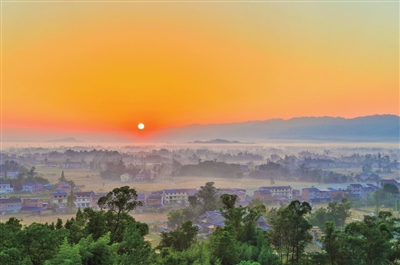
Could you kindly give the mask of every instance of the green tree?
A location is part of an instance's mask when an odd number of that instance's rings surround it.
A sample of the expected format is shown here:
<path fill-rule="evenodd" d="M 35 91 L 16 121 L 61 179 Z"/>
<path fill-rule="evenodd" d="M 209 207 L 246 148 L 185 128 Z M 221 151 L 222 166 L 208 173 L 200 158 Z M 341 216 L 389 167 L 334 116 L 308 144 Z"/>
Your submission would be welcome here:
<path fill-rule="evenodd" d="M 337 226 L 342 227 L 345 225 L 345 222 L 347 218 L 351 216 L 351 214 L 350 210 L 352 206 L 350 202 L 345 198 L 339 203 L 337 201 L 331 202 L 328 205 L 328 216 L 329 214 Z"/>
<path fill-rule="evenodd" d="M 309 231 L 313 226 L 306 220 L 305 216 L 311 212 L 311 206 L 306 202 L 299 203 L 298 199 L 290 203 L 287 207 L 279 209 L 277 213 L 277 217 L 271 220 L 272 229 L 271 238 L 271 242 L 280 256 L 281 260 L 291 264 L 298 263 L 303 253 L 305 248 L 312 238 Z"/>
<path fill-rule="evenodd" d="M 50 260 L 57 252 L 59 247 L 63 241 L 63 239 L 66 234 L 66 230 L 53 230 L 47 225 L 40 224 L 36 223 L 33 223 L 21 231 L 18 236 L 22 246 L 23 246 L 23 253 L 34 265 L 38 265 L 43 264 L 45 260 Z"/>
<path fill-rule="evenodd" d="M 395 195 L 399 194 L 399 191 L 396 185 L 389 183 L 385 183 L 383 186 L 383 190 L 388 193 L 390 193 Z"/>
<path fill-rule="evenodd" d="M 150 242 L 144 240 L 144 236 L 148 233 L 148 228 L 142 227 L 145 229 L 141 229 L 135 224 L 131 224 L 125 231 L 123 237 L 123 241 L 120 243 L 118 251 L 120 253 L 119 260 L 118 264 L 124 265 L 137 264 L 141 264 L 145 265 L 148 264 L 152 264 L 151 257 L 153 251 Z"/>
<path fill-rule="evenodd" d="M 211 211 L 217 209 L 217 188 L 213 185 L 216 183 L 212 182 L 208 182 L 204 185 L 206 186 L 201 186 L 197 194 L 198 198 L 200 198 L 203 202 L 203 212 L 207 211 Z"/>
<path fill-rule="evenodd" d="M 236 234 L 235 229 L 231 224 L 227 224 L 224 228 L 218 229 L 212 234 L 211 239 L 210 245 L 211 253 L 214 259 L 215 260 L 219 260 L 222 265 L 227 265 L 236 264 L 240 261 L 239 258 L 239 246 L 236 240 L 237 235 Z"/>
<path fill-rule="evenodd" d="M 75 209 L 74 194 L 72 190 L 71 191 L 67 198 L 67 213 L 73 213 Z"/>
<path fill-rule="evenodd" d="M 187 249 L 191 246 L 196 242 L 196 237 L 199 229 L 195 226 L 193 226 L 191 221 L 185 221 L 181 227 L 173 231 L 169 232 L 161 232 L 161 242 L 157 248 L 160 249 L 166 248 L 170 248 L 177 251 L 182 251 Z"/>
<path fill-rule="evenodd" d="M 114 228 L 112 232 L 115 233 L 120 225 L 120 221 L 122 217 L 126 217 L 129 212 L 133 210 L 137 207 L 142 205 L 141 201 L 137 201 L 138 196 L 136 190 L 127 186 L 122 187 L 114 189 L 105 196 L 101 197 L 98 201 L 98 205 L 102 210 L 106 208 L 110 211 L 116 214 L 116 219 L 114 223 Z"/>
<path fill-rule="evenodd" d="M 60 181 L 65 182 L 68 180 L 65 178 L 64 171 L 62 171 L 61 176 L 59 180 Z"/>
<path fill-rule="evenodd" d="M 178 228 L 184 221 L 184 217 L 182 208 L 177 210 L 168 212 L 168 225 L 173 226 L 174 229 Z"/>
<path fill-rule="evenodd" d="M 52 259 L 44 264 L 48 265 L 80 265 L 82 264 L 82 260 L 79 251 L 79 247 L 78 245 L 70 246 L 66 238 L 65 238 L 63 243 L 60 247 L 59 251 L 58 252 L 53 259 Z"/>

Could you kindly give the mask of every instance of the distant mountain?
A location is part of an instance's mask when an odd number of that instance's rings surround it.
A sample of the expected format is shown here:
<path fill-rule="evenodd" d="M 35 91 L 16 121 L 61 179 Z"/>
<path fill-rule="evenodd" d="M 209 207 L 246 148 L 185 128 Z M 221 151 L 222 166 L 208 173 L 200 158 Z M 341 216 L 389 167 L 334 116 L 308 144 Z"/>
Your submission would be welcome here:
<path fill-rule="evenodd" d="M 197 140 L 189 143 L 202 144 L 239 144 L 242 142 L 236 141 L 232 141 L 221 139 L 215 139 L 213 140 L 205 141 L 201 141 Z"/>
<path fill-rule="evenodd" d="M 191 125 L 180 127 L 169 128 L 162 131 L 157 138 L 166 141 L 192 141 L 195 139 L 198 141 L 203 141 L 207 139 L 233 139 L 242 141 L 257 140 L 259 141 L 272 139 L 332 141 L 399 141 L 400 137 L 400 117 L 395 115 L 375 115 L 348 119 L 337 117 L 300 117 L 287 120 L 279 119 L 273 119 L 262 121 L 252 121 L 237 123 L 220 124 L 198 125 Z"/>
<path fill-rule="evenodd" d="M 57 139 L 45 141 L 48 142 L 84 142 L 79 140 L 78 140 L 72 137 L 68 137 L 70 138 Z"/>

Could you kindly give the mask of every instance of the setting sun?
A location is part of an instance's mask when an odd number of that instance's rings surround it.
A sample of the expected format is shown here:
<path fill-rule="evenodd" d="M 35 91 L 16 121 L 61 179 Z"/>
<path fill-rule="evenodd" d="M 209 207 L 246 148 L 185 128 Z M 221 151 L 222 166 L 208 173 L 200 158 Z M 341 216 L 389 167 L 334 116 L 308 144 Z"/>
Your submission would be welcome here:
<path fill-rule="evenodd" d="M 139 129 L 142 130 L 143 130 L 145 126 L 144 125 L 143 123 L 139 123 L 138 126 Z"/>

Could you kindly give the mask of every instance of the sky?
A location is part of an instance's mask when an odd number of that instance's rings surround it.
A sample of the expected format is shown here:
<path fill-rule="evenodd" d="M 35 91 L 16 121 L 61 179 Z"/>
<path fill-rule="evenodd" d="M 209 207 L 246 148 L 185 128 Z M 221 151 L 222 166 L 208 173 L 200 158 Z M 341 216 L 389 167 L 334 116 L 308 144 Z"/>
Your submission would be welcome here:
<path fill-rule="evenodd" d="M 1 100 L 2 140 L 50 139 L 73 136 L 106 138 L 110 136 L 136 140 L 152 136 L 164 128 L 196 124 L 210 124 L 311 116 L 329 116 L 350 118 L 378 114 L 399 114 L 399 3 L 392 2 L 202 2 L 15 2 L 2 2 L 2 96 Z M 144 130 L 138 130 L 137 125 L 142 122 L 146 126 Z"/>

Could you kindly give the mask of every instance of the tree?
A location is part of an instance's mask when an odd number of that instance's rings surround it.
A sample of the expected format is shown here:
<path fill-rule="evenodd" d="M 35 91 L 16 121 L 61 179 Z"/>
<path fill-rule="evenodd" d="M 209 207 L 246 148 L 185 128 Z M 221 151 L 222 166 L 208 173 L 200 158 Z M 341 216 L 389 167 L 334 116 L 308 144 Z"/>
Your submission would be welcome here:
<path fill-rule="evenodd" d="M 311 212 L 311 206 L 306 202 L 301 203 L 297 200 L 290 203 L 287 207 L 279 209 L 277 213 L 277 217 L 271 220 L 272 229 L 271 238 L 271 242 L 280 256 L 280 257 L 283 262 L 285 256 L 285 261 L 293 264 L 299 262 L 301 255 L 302 255 L 307 244 L 311 241 L 312 237 L 308 231 L 313 227 L 304 217 Z"/>
<path fill-rule="evenodd" d="M 61 176 L 59 180 L 59 181 L 66 182 L 67 181 L 64 174 L 64 171 L 62 171 Z"/>
<path fill-rule="evenodd" d="M 35 265 L 43 264 L 44 260 L 49 260 L 54 257 L 58 250 L 58 246 L 60 246 L 66 234 L 66 230 L 53 230 L 47 225 L 40 224 L 36 223 L 33 223 L 27 227 L 19 233 L 19 239 L 23 248 L 23 254 Z"/>
<path fill-rule="evenodd" d="M 201 186 L 199 192 L 198 190 L 197 196 L 201 199 L 202 199 L 204 205 L 203 207 L 203 211 L 211 211 L 217 209 L 217 195 L 216 197 L 217 189 L 214 185 L 214 182 L 208 182 L 204 185 L 206 186 Z"/>
<path fill-rule="evenodd" d="M 390 193 L 395 195 L 399 194 L 399 190 L 398 190 L 397 186 L 391 183 L 385 183 L 383 186 L 383 190 L 388 193 Z"/>
<path fill-rule="evenodd" d="M 339 203 L 337 201 L 331 202 L 328 205 L 328 216 L 330 216 L 329 220 L 330 219 L 333 220 L 337 226 L 342 227 L 343 227 L 347 218 L 351 216 L 351 212 L 350 211 L 351 207 L 351 203 L 345 198 Z"/>
<path fill-rule="evenodd" d="M 170 248 L 177 251 L 182 251 L 187 249 L 196 242 L 196 237 L 199 229 L 195 226 L 193 226 L 191 221 L 185 221 L 181 227 L 173 231 L 169 232 L 161 232 L 161 242 L 156 248 L 161 249 L 169 247 Z"/>
<path fill-rule="evenodd" d="M 170 211 L 168 214 L 168 223 L 169 225 L 173 226 L 174 229 L 178 228 L 184 221 L 183 210 L 181 209 L 179 209 L 175 211 Z"/>
<path fill-rule="evenodd" d="M 144 236 L 148 233 L 148 229 L 141 229 L 135 224 L 131 224 L 125 231 L 123 237 L 123 241 L 120 243 L 118 252 L 120 253 L 119 262 L 117 263 L 123 265 L 138 264 L 149 265 L 153 263 L 151 263 L 150 257 L 153 252 L 150 242 L 144 240 Z"/>
<path fill-rule="evenodd" d="M 71 191 L 67 198 L 67 212 L 69 213 L 73 213 L 75 209 L 74 196 L 74 194 L 72 190 Z"/>
<path fill-rule="evenodd" d="M 101 210 L 102 209 L 106 208 L 117 214 L 118 216 L 122 213 L 127 213 L 133 210 L 137 207 L 142 205 L 141 201 L 137 201 L 138 196 L 136 190 L 127 186 L 122 187 L 114 189 L 105 196 L 101 197 L 98 201 L 98 204 Z"/>
<path fill-rule="evenodd" d="M 237 264 L 239 261 L 239 247 L 236 241 L 237 236 L 234 228 L 231 224 L 227 224 L 224 228 L 221 229 L 219 228 L 214 232 L 210 240 L 210 245 L 211 253 L 215 260 L 218 259 L 222 265 L 226 265 Z"/>
<path fill-rule="evenodd" d="M 75 265 L 80 265 L 82 264 L 82 260 L 79 251 L 79 247 L 78 245 L 70 246 L 66 238 L 65 238 L 63 243 L 60 247 L 60 249 L 53 259 L 50 261 L 46 261 L 45 265 Z"/>

